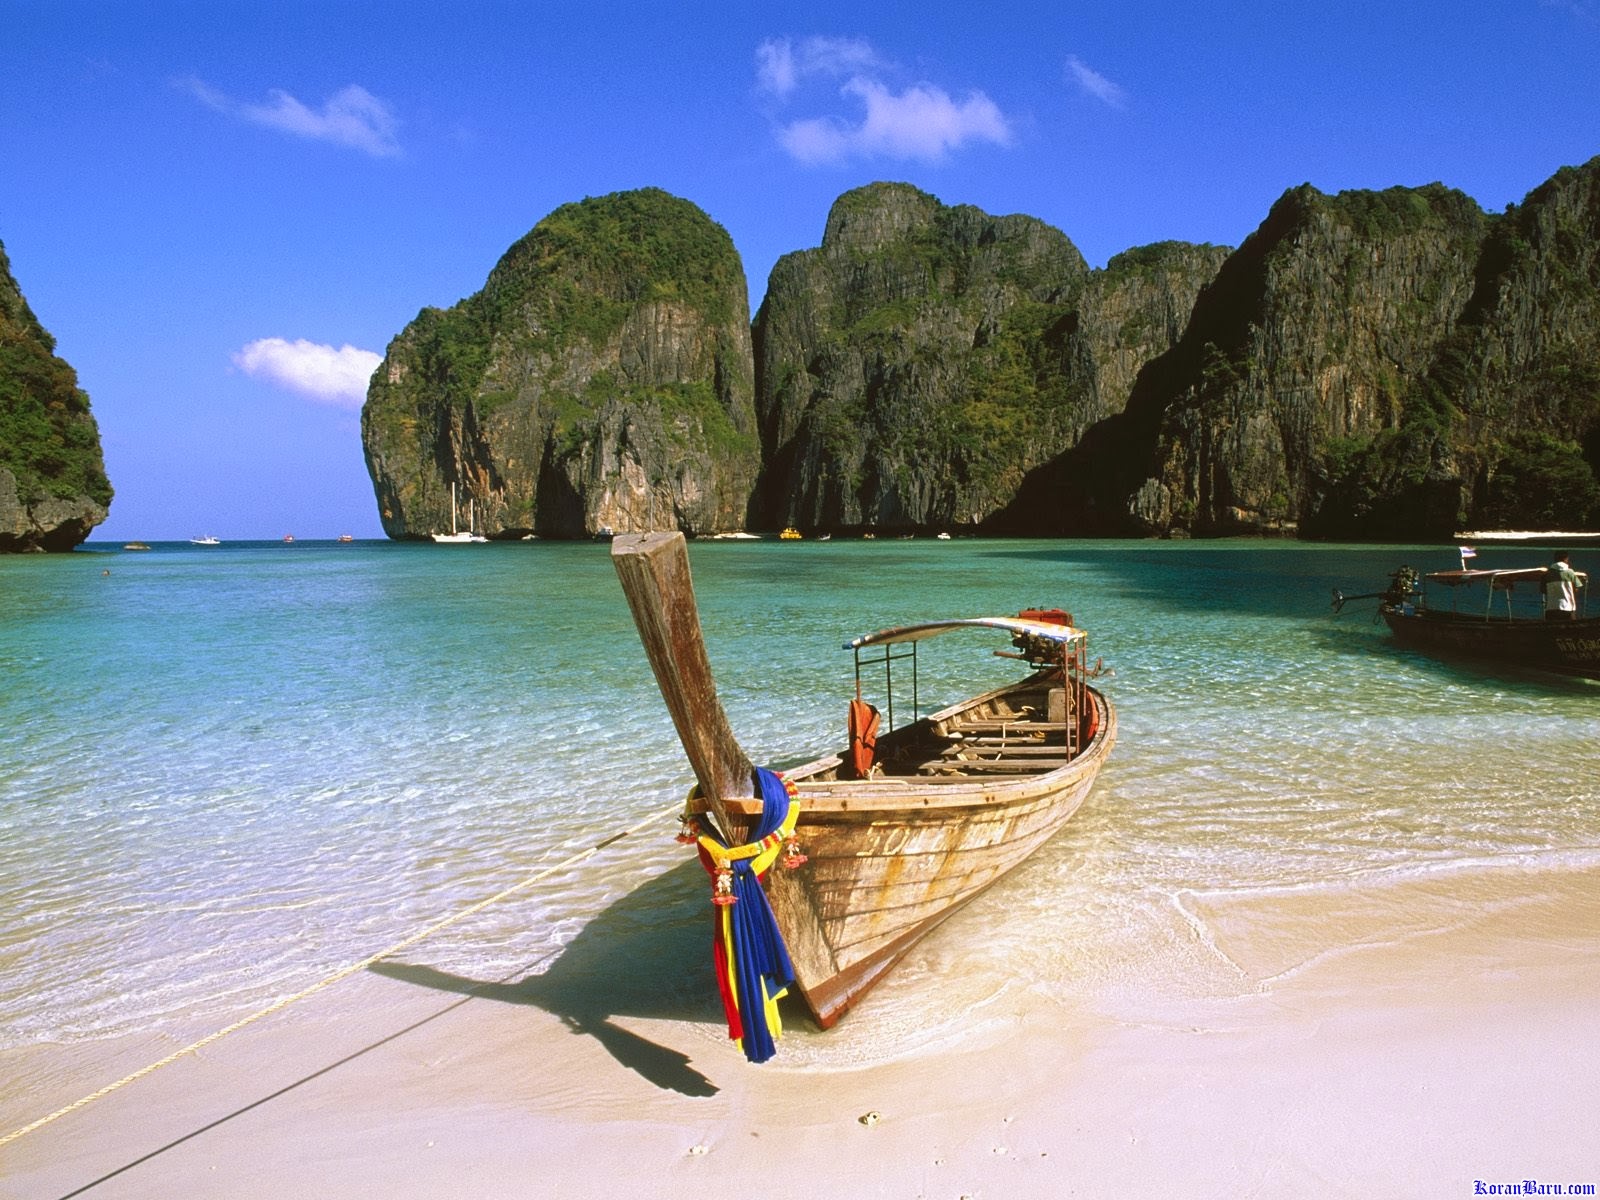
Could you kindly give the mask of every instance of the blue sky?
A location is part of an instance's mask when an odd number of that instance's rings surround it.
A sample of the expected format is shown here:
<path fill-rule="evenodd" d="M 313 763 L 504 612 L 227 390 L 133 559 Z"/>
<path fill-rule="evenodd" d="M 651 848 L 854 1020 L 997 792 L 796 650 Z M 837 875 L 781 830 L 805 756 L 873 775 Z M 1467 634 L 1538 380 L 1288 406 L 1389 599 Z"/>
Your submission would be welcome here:
<path fill-rule="evenodd" d="M 691 199 L 731 233 L 757 303 L 779 255 L 818 245 L 830 203 L 843 191 L 875 180 L 907 180 L 949 203 L 1035 215 L 1067 233 L 1095 267 L 1126 248 L 1168 238 L 1238 245 L 1285 189 L 1307 182 L 1326 191 L 1446 182 L 1496 212 L 1565 166 L 1600 154 L 1600 0 L 1393 0 L 1333 3 L 834 3 L 785 4 L 279 3 L 0 0 L 0 235 L 25 294 L 91 397 L 117 499 L 95 540 L 382 535 L 358 440 L 363 376 L 422 306 L 447 306 L 477 290 L 502 252 L 561 203 L 648 185 Z"/>

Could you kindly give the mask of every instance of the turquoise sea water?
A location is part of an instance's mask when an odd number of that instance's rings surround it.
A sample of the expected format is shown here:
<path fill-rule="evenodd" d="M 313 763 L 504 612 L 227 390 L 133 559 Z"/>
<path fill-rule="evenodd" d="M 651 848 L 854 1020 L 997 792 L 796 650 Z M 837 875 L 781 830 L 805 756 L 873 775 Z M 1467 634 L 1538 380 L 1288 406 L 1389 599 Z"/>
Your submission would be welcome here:
<path fill-rule="evenodd" d="M 156 1030 L 187 1040 L 236 1019 L 673 803 L 691 781 L 602 544 L 415 545 L 304 543 L 88 548 L 67 556 L 0 558 L 0 1052 Z M 1308 547 L 1285 542 L 879 541 L 692 543 L 691 557 L 713 665 L 734 727 L 754 759 L 776 767 L 809 759 L 838 740 L 852 683 L 846 638 L 891 624 L 1056 605 L 1070 609 L 1114 674 L 1104 685 L 1120 709 L 1121 741 L 1084 811 L 1040 854 L 927 941 L 862 1009 L 827 1036 L 799 1030 L 785 1056 L 815 1065 L 886 1053 L 994 1016 L 1009 986 L 1048 990 L 1068 1000 L 1134 986 L 1219 994 L 1264 984 L 1218 947 L 1208 915 L 1232 900 L 1385 887 L 1450 871 L 1482 875 L 1478 903 L 1511 902 L 1547 869 L 1600 863 L 1600 684 L 1440 661 L 1395 647 L 1366 604 L 1332 616 L 1330 589 L 1375 590 L 1402 561 L 1428 570 L 1453 565 L 1451 548 Z M 442 978 L 488 981 L 548 974 L 603 1008 L 610 989 L 644 1012 L 682 1016 L 693 1036 L 716 1037 L 715 1008 L 701 951 L 705 882 L 662 823 L 407 952 L 407 967 Z M 950 700 L 1010 670 L 977 641 L 927 650 L 920 678 L 925 699 Z M 641 949 L 642 964 L 593 951 L 599 942 Z M 1444 909 L 1427 915 L 1434 928 L 1473 916 Z"/>

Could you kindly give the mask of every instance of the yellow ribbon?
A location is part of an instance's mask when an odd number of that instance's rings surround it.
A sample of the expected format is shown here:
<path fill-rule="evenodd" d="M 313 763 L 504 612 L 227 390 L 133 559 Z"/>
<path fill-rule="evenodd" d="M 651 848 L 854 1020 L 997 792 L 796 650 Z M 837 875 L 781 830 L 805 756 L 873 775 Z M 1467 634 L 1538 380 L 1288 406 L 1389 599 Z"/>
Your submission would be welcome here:
<path fill-rule="evenodd" d="M 784 845 L 794 834 L 800 807 L 794 788 L 786 783 L 790 801 L 787 813 L 779 828 L 758 841 L 725 848 L 713 836 L 699 835 L 698 844 L 719 870 L 730 870 L 735 861 L 753 860 L 750 866 L 759 878 L 770 869 Z M 723 906 L 718 916 L 721 926 L 725 976 L 737 1004 L 738 986 L 731 906 Z M 763 981 L 763 1005 L 767 1027 L 775 1040 L 782 1037 L 782 1022 L 778 1003 L 787 993 L 787 987 L 768 995 Z M 698 791 L 696 786 L 689 794 L 690 808 L 694 804 Z"/>

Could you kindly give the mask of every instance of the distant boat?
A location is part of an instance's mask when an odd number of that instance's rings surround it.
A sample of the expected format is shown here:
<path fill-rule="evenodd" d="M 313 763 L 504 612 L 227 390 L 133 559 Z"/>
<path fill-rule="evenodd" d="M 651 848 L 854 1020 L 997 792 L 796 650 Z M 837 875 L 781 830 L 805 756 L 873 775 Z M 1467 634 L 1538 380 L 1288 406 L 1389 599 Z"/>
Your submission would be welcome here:
<path fill-rule="evenodd" d="M 1543 604 L 1514 605 L 1513 598 L 1518 585 L 1538 599 L 1555 575 L 1549 567 L 1441 570 L 1424 574 L 1404 565 L 1392 574 L 1386 591 L 1349 596 L 1335 590 L 1333 606 L 1336 612 L 1351 600 L 1378 598 L 1378 612 L 1399 643 L 1426 651 L 1493 660 L 1527 668 L 1600 680 L 1600 617 L 1586 616 L 1581 607 L 1564 619 L 1551 619 L 1542 612 Z M 1588 574 L 1576 571 L 1579 580 L 1578 603 L 1582 605 L 1587 595 Z M 1449 594 L 1448 604 L 1436 603 L 1440 588 Z M 1473 589 L 1482 584 L 1484 600 L 1475 601 Z"/>
<path fill-rule="evenodd" d="M 220 540 L 212 536 L 202 536 L 189 539 L 191 544 L 199 546 L 216 546 L 221 544 Z"/>
<path fill-rule="evenodd" d="M 781 531 L 779 536 L 781 540 L 802 540 L 802 535 L 799 530 L 794 527 L 787 527 Z"/>
<path fill-rule="evenodd" d="M 336 540 L 340 543 L 350 543 L 354 541 L 353 536 L 348 534 L 340 534 Z"/>
<path fill-rule="evenodd" d="M 453 482 L 451 486 L 452 500 L 452 530 L 450 534 L 434 533 L 431 539 L 438 543 L 487 543 L 487 538 L 472 531 L 474 520 L 472 502 L 469 498 L 469 514 L 468 529 L 460 530 L 457 526 L 457 507 L 456 486 Z"/>
<path fill-rule="evenodd" d="M 148 544 L 140 541 L 135 541 L 124 544 L 123 549 L 127 551 L 148 551 L 152 548 Z"/>
<path fill-rule="evenodd" d="M 951 540 L 951 534 L 947 532 L 942 531 L 936 535 L 936 540 Z"/>
<path fill-rule="evenodd" d="M 282 539 L 285 544 L 292 544 L 295 540 L 294 535 L 290 534 L 286 534 Z"/>

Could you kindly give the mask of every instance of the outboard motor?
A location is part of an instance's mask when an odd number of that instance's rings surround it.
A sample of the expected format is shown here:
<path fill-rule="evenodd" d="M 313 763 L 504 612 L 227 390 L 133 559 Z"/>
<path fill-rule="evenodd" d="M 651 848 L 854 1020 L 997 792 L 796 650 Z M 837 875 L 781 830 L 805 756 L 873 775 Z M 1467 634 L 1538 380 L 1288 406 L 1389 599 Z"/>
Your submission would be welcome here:
<path fill-rule="evenodd" d="M 1380 608 L 1385 607 L 1402 608 L 1418 593 L 1419 572 L 1411 566 L 1403 565 L 1390 575 L 1391 583 L 1385 591 L 1348 596 L 1338 589 L 1334 589 L 1332 605 L 1334 612 L 1340 612 L 1345 604 L 1352 600 L 1378 598 L 1381 602 Z"/>
<path fill-rule="evenodd" d="M 1404 564 L 1391 575 L 1391 585 L 1381 596 L 1382 604 L 1397 607 L 1403 605 L 1418 592 L 1419 571 Z"/>

